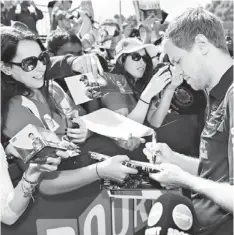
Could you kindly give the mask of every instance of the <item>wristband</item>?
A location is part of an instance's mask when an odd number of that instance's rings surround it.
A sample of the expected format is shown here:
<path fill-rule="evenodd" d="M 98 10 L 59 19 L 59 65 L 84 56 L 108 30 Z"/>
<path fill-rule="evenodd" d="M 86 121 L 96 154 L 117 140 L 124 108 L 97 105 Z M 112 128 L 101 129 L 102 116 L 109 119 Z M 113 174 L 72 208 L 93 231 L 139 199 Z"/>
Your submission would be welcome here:
<path fill-rule="evenodd" d="M 32 198 L 33 202 L 35 202 L 35 200 L 33 196 L 34 191 L 35 193 L 35 189 L 37 185 L 38 184 L 33 184 L 27 183 L 29 182 L 24 179 L 26 178 L 22 178 L 21 183 L 21 187 L 23 194 L 24 197 L 28 197 Z"/>
<path fill-rule="evenodd" d="M 101 178 L 98 172 L 98 168 L 97 170 L 98 163 L 96 163 L 96 173 L 99 178 L 102 179 L 102 176 Z"/>
<path fill-rule="evenodd" d="M 148 105 L 151 104 L 147 102 L 140 98 L 139 99 L 139 100 Z"/>
<path fill-rule="evenodd" d="M 26 175 L 24 171 L 23 177 L 22 177 L 24 181 L 31 185 L 36 185 L 40 182 L 38 180 L 33 182 L 28 180 L 26 177 Z"/>

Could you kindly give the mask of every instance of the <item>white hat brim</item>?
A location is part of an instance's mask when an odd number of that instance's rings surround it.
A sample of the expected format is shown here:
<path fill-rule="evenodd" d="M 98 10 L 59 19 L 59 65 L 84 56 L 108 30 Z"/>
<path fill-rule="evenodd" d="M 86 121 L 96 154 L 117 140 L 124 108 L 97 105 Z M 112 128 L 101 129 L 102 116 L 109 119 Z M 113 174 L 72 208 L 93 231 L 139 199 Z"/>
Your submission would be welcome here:
<path fill-rule="evenodd" d="M 115 58 L 115 61 L 117 61 L 119 57 L 123 54 L 127 54 L 139 51 L 143 49 L 145 49 L 151 58 L 155 57 L 158 53 L 161 53 L 161 48 L 158 46 L 156 46 L 152 44 L 142 44 L 144 45 L 139 45 L 135 46 L 130 49 L 121 51 L 121 53 L 117 54 Z"/>

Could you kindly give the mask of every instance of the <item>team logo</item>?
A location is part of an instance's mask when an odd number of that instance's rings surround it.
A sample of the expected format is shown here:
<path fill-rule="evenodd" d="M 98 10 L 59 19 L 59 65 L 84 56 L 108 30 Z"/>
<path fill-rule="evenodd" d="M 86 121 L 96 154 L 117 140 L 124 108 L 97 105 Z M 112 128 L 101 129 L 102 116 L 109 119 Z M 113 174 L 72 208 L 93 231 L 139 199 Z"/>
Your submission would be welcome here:
<path fill-rule="evenodd" d="M 185 205 L 183 204 L 179 204 L 174 208 L 172 213 L 172 217 L 176 225 L 181 229 L 187 231 L 185 230 L 189 230 L 192 226 L 193 222 L 193 216 L 190 209 Z"/>
<path fill-rule="evenodd" d="M 163 205 L 159 202 L 158 202 L 154 204 L 150 212 L 148 220 L 148 226 L 150 226 L 150 227 L 156 224 L 160 219 L 162 215 L 163 211 Z"/>

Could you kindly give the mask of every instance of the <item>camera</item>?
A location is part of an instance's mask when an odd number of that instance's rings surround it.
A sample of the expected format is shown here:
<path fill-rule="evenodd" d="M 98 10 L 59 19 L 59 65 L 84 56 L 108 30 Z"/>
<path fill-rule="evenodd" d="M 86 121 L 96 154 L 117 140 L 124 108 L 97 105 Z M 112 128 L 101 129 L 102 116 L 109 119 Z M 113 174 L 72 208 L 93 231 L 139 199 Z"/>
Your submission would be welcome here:
<path fill-rule="evenodd" d="M 160 68 L 167 67 L 167 69 L 161 74 L 167 73 L 165 72 L 170 72 L 171 77 L 172 76 L 171 65 L 172 67 L 171 63 L 163 62 L 165 63 L 159 63 L 156 67 L 153 72 L 154 74 L 157 73 Z"/>

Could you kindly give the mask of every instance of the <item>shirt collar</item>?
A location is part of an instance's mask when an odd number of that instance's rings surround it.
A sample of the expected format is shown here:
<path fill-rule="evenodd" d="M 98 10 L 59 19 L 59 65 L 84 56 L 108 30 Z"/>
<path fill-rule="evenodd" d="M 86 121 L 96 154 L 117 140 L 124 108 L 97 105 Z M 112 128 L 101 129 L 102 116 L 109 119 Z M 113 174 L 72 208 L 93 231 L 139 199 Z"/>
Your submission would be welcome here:
<path fill-rule="evenodd" d="M 232 83 L 233 81 L 233 64 L 223 75 L 220 80 L 218 84 L 210 91 L 210 95 L 216 99 L 217 100 L 222 100 L 224 97 L 228 89 Z"/>

